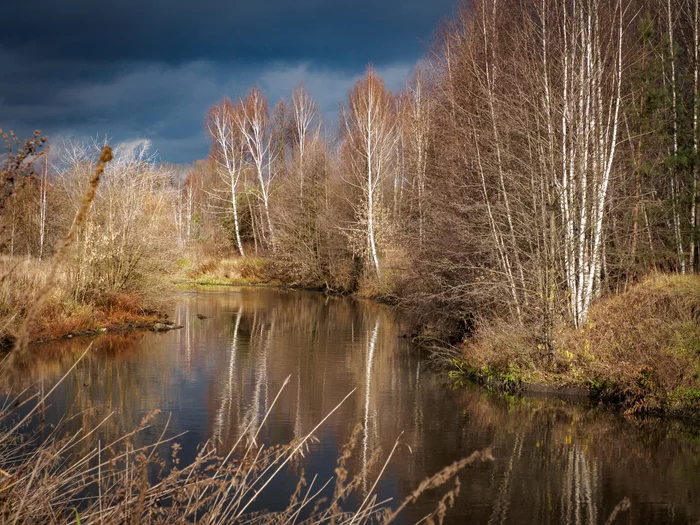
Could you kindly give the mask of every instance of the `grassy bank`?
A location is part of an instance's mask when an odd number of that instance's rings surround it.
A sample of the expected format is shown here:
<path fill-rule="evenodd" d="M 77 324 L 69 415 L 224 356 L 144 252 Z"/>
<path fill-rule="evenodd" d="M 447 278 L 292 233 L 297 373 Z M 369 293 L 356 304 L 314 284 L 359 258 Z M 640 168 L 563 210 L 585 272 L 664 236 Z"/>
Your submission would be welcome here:
<path fill-rule="evenodd" d="M 151 328 L 164 319 L 159 312 L 165 288 L 159 285 L 156 278 L 149 279 L 149 285 L 129 291 L 106 291 L 87 294 L 76 292 L 67 269 L 61 268 L 57 273 L 57 278 L 50 292 L 43 302 L 36 323 L 30 327 L 30 342 L 47 341 L 72 336 L 101 333 L 107 331 L 121 331 L 140 328 Z M 29 305 L 35 300 L 35 294 L 46 282 L 53 261 L 40 261 L 36 259 L 3 257 L 0 261 L 0 271 L 4 277 L 0 283 L 0 340 L 5 348 L 10 347 L 18 335 Z"/>
<path fill-rule="evenodd" d="M 662 275 L 655 273 L 623 293 L 601 299 L 592 306 L 588 322 L 581 328 L 559 327 L 554 331 L 551 350 L 544 347 L 536 331 L 521 327 L 493 324 L 483 328 L 471 339 L 463 343 L 460 356 L 454 361 L 453 377 L 495 383 L 509 389 L 527 389 L 533 386 L 559 388 L 583 388 L 595 398 L 621 407 L 629 413 L 642 414 L 667 414 L 700 419 L 700 276 Z"/>
<path fill-rule="evenodd" d="M 231 255 L 222 257 L 202 256 L 191 254 L 177 260 L 175 269 L 169 279 L 177 285 L 182 286 L 236 286 L 259 285 L 289 287 L 313 290 L 323 290 L 331 293 L 344 294 L 353 294 L 358 297 L 384 303 L 395 303 L 403 269 L 388 266 L 381 282 L 372 276 L 368 277 L 352 277 L 346 275 L 331 282 L 320 275 L 304 275 L 290 270 L 289 265 L 272 257 Z"/>
<path fill-rule="evenodd" d="M 273 276 L 269 263 L 265 258 L 251 256 L 245 257 L 237 257 L 233 256 L 224 258 L 206 257 L 182 257 L 176 261 L 177 268 L 172 278 L 175 283 L 181 285 L 215 286 L 238 285 L 285 284 Z"/>

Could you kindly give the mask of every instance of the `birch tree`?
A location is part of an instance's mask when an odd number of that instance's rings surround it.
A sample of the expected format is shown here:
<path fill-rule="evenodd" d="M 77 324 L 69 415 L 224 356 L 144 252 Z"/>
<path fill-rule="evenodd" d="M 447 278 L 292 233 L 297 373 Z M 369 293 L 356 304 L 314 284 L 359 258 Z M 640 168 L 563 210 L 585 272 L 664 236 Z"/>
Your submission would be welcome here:
<path fill-rule="evenodd" d="M 378 201 L 382 184 L 389 171 L 398 138 L 393 97 L 385 88 L 383 81 L 373 69 L 369 67 L 363 79 L 357 82 L 350 92 L 348 108 L 343 112 L 347 143 L 354 155 L 352 169 L 355 175 L 354 184 L 361 192 L 362 202 L 358 210 L 361 221 L 365 226 L 365 232 L 368 257 L 374 269 L 377 279 L 381 280 L 381 272 L 376 238 Z"/>
<path fill-rule="evenodd" d="M 207 127 L 213 141 L 212 154 L 219 174 L 229 191 L 237 248 L 241 257 L 245 256 L 240 230 L 241 230 L 238 206 L 238 199 L 244 161 L 244 149 L 246 145 L 246 140 L 242 134 L 239 122 L 245 118 L 242 105 L 235 106 L 226 98 L 212 107 L 209 111 Z"/>
<path fill-rule="evenodd" d="M 700 151 L 700 77 L 700 0 L 694 0 L 691 18 L 693 28 L 692 32 L 693 80 L 693 158 L 693 172 L 690 221 L 691 227 L 691 237 L 689 253 L 689 265 L 691 270 L 696 272 L 700 271 L 700 254 L 698 248 L 698 243 L 700 239 Z"/>
<path fill-rule="evenodd" d="M 542 77 L 544 81 L 543 113 L 549 116 L 550 135 L 559 139 L 551 142 L 552 156 L 560 159 L 554 182 L 558 196 L 563 235 L 563 269 L 569 297 L 569 309 L 576 326 L 581 325 L 586 319 L 592 298 L 600 290 L 606 210 L 618 141 L 623 75 L 623 6 L 618 2 L 614 12 L 604 13 L 597 1 L 578 0 L 572 3 L 561 1 L 554 11 L 543 2 L 540 15 L 543 19 L 542 40 Z M 555 27 L 560 39 L 554 46 L 551 26 Z M 557 128 L 555 122 L 556 114 L 561 116 Z M 556 62 L 561 72 L 552 69 Z"/>
<path fill-rule="evenodd" d="M 39 209 L 39 259 L 42 261 L 46 239 L 47 217 L 48 178 L 49 167 L 48 164 L 48 155 L 44 159 L 44 164 L 40 180 Z"/>
<path fill-rule="evenodd" d="M 309 142 L 313 139 L 313 123 L 316 117 L 317 111 L 316 104 L 301 84 L 293 94 L 292 99 L 295 139 L 297 151 L 297 170 L 299 181 L 299 185 L 300 199 L 303 200 L 304 192 L 305 166 L 305 160 Z"/>
<path fill-rule="evenodd" d="M 419 69 L 416 73 L 413 83 L 407 87 L 406 105 L 408 116 L 405 132 L 408 136 L 409 150 L 412 162 L 411 167 L 414 178 L 418 211 L 418 237 L 419 249 L 422 249 L 425 233 L 424 229 L 425 215 L 424 209 L 425 203 L 425 197 L 430 125 L 431 125 L 430 116 L 430 98 L 425 92 L 425 82 L 423 78 L 423 72 Z"/>
<path fill-rule="evenodd" d="M 670 178 L 671 202 L 674 234 L 679 265 L 681 273 L 685 273 L 686 267 L 686 258 L 681 228 L 680 194 L 681 190 L 676 166 L 679 153 L 679 125 L 678 102 L 678 81 L 675 42 L 674 20 L 675 16 L 671 0 L 666 0 L 666 6 L 668 49 L 668 53 L 670 65 L 670 85 L 672 105 L 672 160 L 673 166 Z"/>
<path fill-rule="evenodd" d="M 270 215 L 269 205 L 271 184 L 273 177 L 271 166 L 273 161 L 271 144 L 272 139 L 268 123 L 268 101 L 260 90 L 255 86 L 248 94 L 245 100 L 241 100 L 241 110 L 236 117 L 238 128 L 244 139 L 245 149 L 249 162 L 253 166 L 259 187 L 259 195 L 262 202 L 271 245 L 274 249 L 274 231 Z"/>

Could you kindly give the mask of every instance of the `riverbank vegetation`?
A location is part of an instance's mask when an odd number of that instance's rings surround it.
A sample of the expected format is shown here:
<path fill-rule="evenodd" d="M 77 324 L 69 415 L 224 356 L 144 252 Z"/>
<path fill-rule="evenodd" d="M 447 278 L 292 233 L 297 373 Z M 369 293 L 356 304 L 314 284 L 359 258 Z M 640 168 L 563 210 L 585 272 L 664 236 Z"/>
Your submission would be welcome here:
<path fill-rule="evenodd" d="M 592 392 L 596 399 L 621 406 L 629 413 L 673 414 L 685 417 L 700 418 L 700 277 L 653 274 L 623 293 L 609 296 L 593 304 L 586 324 L 580 329 L 562 324 L 555 327 L 553 334 L 554 351 L 551 357 L 545 350 L 537 331 L 523 327 L 487 325 L 462 345 L 463 350 L 456 362 L 456 369 L 451 375 L 456 379 L 468 378 L 510 390 L 528 389 L 533 384 L 549 387 L 552 393 L 573 388 Z"/>
<path fill-rule="evenodd" d="M 593 385 L 610 398 L 638 399 L 627 394 L 643 367 L 656 371 L 681 345 L 691 362 L 698 334 L 686 326 L 697 316 L 691 299 L 676 290 L 695 287 L 699 267 L 700 139 L 700 18 L 698 0 L 516 1 L 479 0 L 458 5 L 454 16 L 436 31 L 430 50 L 398 93 L 392 93 L 371 66 L 350 90 L 341 108 L 337 134 L 325 126 L 311 94 L 303 85 L 273 107 L 257 86 L 241 97 L 223 98 L 207 111 L 204 130 L 212 142 L 209 157 L 184 167 L 156 163 L 145 142 L 120 145 L 66 268 L 62 304 L 93 305 L 117 293 L 139 298 L 150 311 L 151 288 L 159 283 L 191 281 L 201 284 L 268 282 L 318 288 L 389 300 L 403 310 L 410 334 L 423 343 L 461 348 L 457 361 L 502 369 L 530 367 L 539 374 L 517 376 L 530 382 L 557 376 L 567 366 L 572 376 L 563 381 Z M 38 134 L 25 145 L 10 143 L 3 173 L 3 250 L 13 257 L 46 258 L 68 222 L 98 148 L 80 143 L 52 144 L 51 154 L 41 156 L 45 143 Z M 659 390 L 668 390 L 659 407 L 696 395 L 692 369 L 679 369 L 676 383 L 660 380 Z M 636 318 L 606 326 L 607 315 L 634 311 L 634 301 L 650 306 L 637 314 L 660 322 L 653 344 L 641 337 L 648 331 Z M 638 351 L 646 357 L 618 352 L 626 337 L 639 337 Z M 618 372 L 602 373 L 606 355 L 620 363 Z M 595 366 L 582 364 L 587 353 L 596 357 Z M 3 311 L 15 316 L 18 307 L 8 304 Z M 647 401 L 631 402 L 637 408 L 656 404 Z"/>
<path fill-rule="evenodd" d="M 52 339 L 68 335 L 151 325 L 158 320 L 158 308 L 163 304 L 167 287 L 161 275 L 169 270 L 175 255 L 168 237 L 174 231 L 166 215 L 170 211 L 169 193 L 161 190 L 168 185 L 168 173 L 156 165 L 146 143 L 120 145 L 114 151 L 114 159 L 106 166 L 101 183 L 84 216 L 77 217 L 88 196 L 89 181 L 99 161 L 102 145 L 97 143 L 63 142 L 55 159 L 56 164 L 50 173 L 50 152 L 36 138 L 22 145 L 12 137 L 6 137 L 7 150 L 2 175 L 4 193 L 0 208 L 3 212 L 0 233 L 0 244 L 6 253 L 0 260 L 0 335 L 3 341 L 10 342 L 16 338 L 31 304 L 35 303 L 45 284 L 51 279 L 51 287 L 43 297 L 36 323 L 29 327 L 28 337 L 31 341 Z M 75 226 L 75 235 L 68 243 L 64 237 Z M 55 257 L 63 244 L 65 249 L 61 257 Z"/>

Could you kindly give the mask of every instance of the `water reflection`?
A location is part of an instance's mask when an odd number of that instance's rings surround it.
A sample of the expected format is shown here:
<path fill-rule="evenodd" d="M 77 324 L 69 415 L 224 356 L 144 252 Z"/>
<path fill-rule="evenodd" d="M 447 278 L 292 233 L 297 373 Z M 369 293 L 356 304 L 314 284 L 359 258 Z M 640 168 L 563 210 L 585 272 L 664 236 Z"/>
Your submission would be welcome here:
<path fill-rule="evenodd" d="M 199 443 L 210 440 L 225 453 L 239 440 L 276 444 L 302 438 L 354 388 L 355 392 L 323 426 L 302 466 L 324 481 L 332 477 L 338 451 L 357 423 L 363 424 L 352 466 L 357 473 L 370 464 L 376 447 L 389 451 L 399 436 L 403 444 L 379 487 L 380 496 L 401 500 L 427 476 L 471 452 L 492 446 L 495 462 L 465 471 L 461 476 L 462 490 L 449 520 L 459 523 L 604 523 L 614 506 L 628 496 L 633 506 L 618 522 L 651 523 L 686 523 L 700 520 L 700 446 L 691 429 L 673 424 L 638 423 L 590 406 L 557 400 L 495 396 L 478 389 L 451 391 L 405 344 L 392 311 L 373 304 L 303 292 L 281 292 L 263 288 L 184 294 L 171 317 L 185 328 L 164 334 L 136 334 L 102 337 L 51 399 L 42 416 L 55 425 L 63 418 L 66 433 L 94 427 L 108 415 L 114 413 L 92 437 L 106 443 L 134 428 L 154 408 L 163 412 L 141 440 L 157 439 L 170 416 L 169 436 L 188 431 L 182 439 L 184 462 L 195 455 Z M 44 358 L 27 374 L 13 378 L 15 390 L 31 385 L 48 390 L 72 364 L 87 344 L 77 340 L 43 348 Z M 414 522 L 433 510 L 441 494 L 429 493 L 408 511 L 405 522 Z M 293 468 L 275 495 L 293 491 L 298 471 Z M 376 471 L 362 480 L 365 491 L 373 485 Z M 273 407 L 272 402 L 289 375 L 291 379 Z M 258 427 L 269 411 L 267 421 L 258 434 Z M 275 507 L 274 497 L 263 502 Z"/>

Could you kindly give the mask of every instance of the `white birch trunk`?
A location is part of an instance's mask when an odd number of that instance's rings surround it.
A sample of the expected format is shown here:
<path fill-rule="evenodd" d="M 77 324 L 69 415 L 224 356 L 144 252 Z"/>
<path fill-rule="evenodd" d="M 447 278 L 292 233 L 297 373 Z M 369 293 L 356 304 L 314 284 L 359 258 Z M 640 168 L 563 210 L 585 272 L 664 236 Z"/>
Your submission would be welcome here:
<path fill-rule="evenodd" d="M 234 120 L 230 104 L 222 103 L 215 107 L 211 115 L 209 130 L 217 147 L 216 161 L 219 175 L 227 185 L 230 191 L 230 201 L 233 214 L 235 235 L 238 250 L 241 257 L 245 256 L 243 245 L 240 234 L 240 225 L 237 200 L 237 191 L 241 178 L 243 163 L 243 143 L 238 136 L 237 124 Z"/>
<path fill-rule="evenodd" d="M 691 237 L 690 256 L 690 265 L 691 271 L 696 271 L 700 270 L 700 265 L 697 259 L 700 255 L 698 252 L 697 239 L 700 234 L 700 224 L 698 207 L 700 206 L 700 125 L 699 119 L 700 107 L 700 85 L 699 81 L 700 67 L 700 0 L 694 0 L 693 32 L 694 54 L 693 83 L 693 92 L 694 96 L 693 105 L 693 148 L 695 161 L 694 165 L 692 199 L 691 210 L 691 225 L 694 231 Z"/>
<path fill-rule="evenodd" d="M 677 78 L 674 42 L 673 14 L 671 0 L 667 0 L 667 14 L 670 64 L 671 66 L 671 78 L 673 129 L 673 159 L 674 165 L 670 183 L 672 203 L 673 227 L 679 264 L 681 273 L 685 273 L 685 255 L 683 245 L 683 240 L 681 230 L 681 221 L 679 207 L 679 197 L 680 187 L 675 164 L 678 156 L 678 114 L 677 91 Z"/>
<path fill-rule="evenodd" d="M 271 168 L 272 159 L 271 144 L 272 138 L 268 130 L 266 104 L 261 93 L 256 89 L 251 92 L 245 103 L 241 101 L 243 108 L 243 114 L 239 116 L 238 121 L 239 130 L 244 137 L 248 152 L 254 168 L 259 186 L 268 231 L 273 249 L 275 245 L 274 238 L 274 231 L 269 210 L 269 194 L 272 177 Z M 269 175 L 265 177 L 266 167 Z"/>

